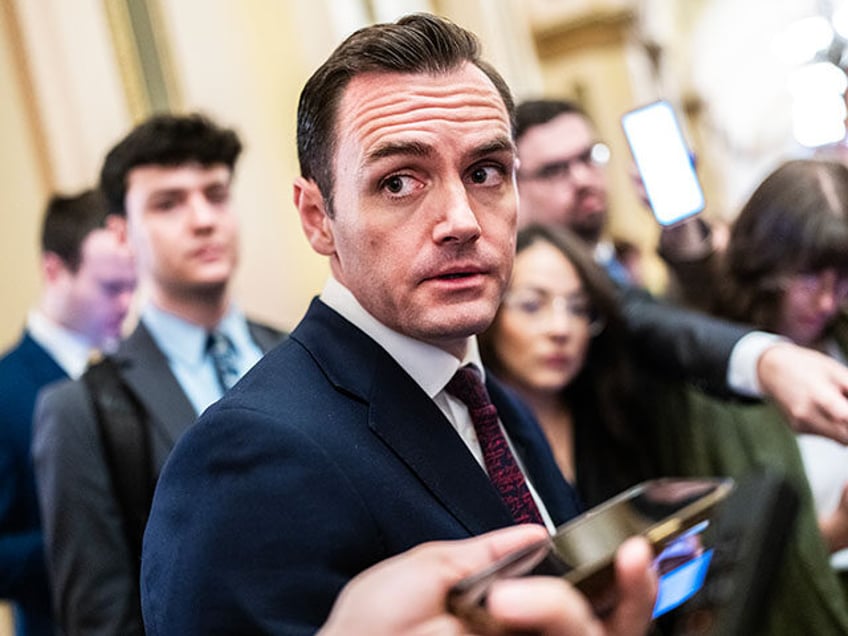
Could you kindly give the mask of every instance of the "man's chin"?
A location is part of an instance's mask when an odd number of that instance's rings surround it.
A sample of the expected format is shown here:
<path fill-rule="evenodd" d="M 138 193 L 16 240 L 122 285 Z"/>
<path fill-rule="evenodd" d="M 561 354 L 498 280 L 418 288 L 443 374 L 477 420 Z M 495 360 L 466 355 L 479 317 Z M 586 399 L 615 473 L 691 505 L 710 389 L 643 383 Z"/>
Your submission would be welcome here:
<path fill-rule="evenodd" d="M 591 244 L 597 243 L 602 238 L 606 216 L 604 212 L 600 212 L 588 217 L 573 225 L 571 228 L 577 235 L 585 241 Z"/>
<path fill-rule="evenodd" d="M 490 316 L 481 316 L 477 317 L 465 316 L 454 320 L 444 321 L 440 321 L 430 325 L 425 325 L 421 332 L 422 340 L 434 342 L 441 340 L 451 341 L 456 340 L 463 340 L 481 333 L 486 330 L 494 319 L 494 313 Z"/>

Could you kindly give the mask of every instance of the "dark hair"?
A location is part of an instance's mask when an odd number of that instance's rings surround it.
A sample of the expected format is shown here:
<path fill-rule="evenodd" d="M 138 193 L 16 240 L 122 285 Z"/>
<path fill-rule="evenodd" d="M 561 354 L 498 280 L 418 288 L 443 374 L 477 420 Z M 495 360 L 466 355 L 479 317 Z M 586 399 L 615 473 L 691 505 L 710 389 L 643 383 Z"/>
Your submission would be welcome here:
<path fill-rule="evenodd" d="M 540 125 L 546 124 L 562 114 L 575 114 L 583 117 L 588 121 L 589 117 L 583 108 L 575 102 L 567 100 L 548 99 L 527 100 L 516 106 L 514 136 L 516 141 L 520 140 L 523 135 L 531 128 Z"/>
<path fill-rule="evenodd" d="M 778 317 L 778 307 L 783 294 L 787 277 L 801 273 L 816 273 L 828 268 L 836 268 L 840 273 L 848 274 L 848 167 L 836 160 L 792 160 L 781 165 L 762 182 L 747 202 L 732 226 L 725 256 L 723 260 L 718 311 L 727 317 L 747 321 L 760 328 L 773 330 Z"/>
<path fill-rule="evenodd" d="M 575 445 L 581 448 L 578 460 L 588 458 L 592 465 L 577 461 L 577 481 L 581 494 L 588 505 L 599 503 L 651 474 L 645 449 L 646 442 L 639 438 L 641 421 L 646 417 L 647 407 L 640 401 L 635 374 L 628 352 L 627 337 L 615 287 L 603 269 L 597 265 L 585 243 L 568 229 L 533 224 L 527 226 L 518 232 L 516 247 L 517 254 L 538 243 L 547 243 L 559 250 L 574 267 L 595 312 L 605 320 L 604 330 L 592 338 L 584 367 L 563 392 L 563 401 L 572 409 L 575 425 Z M 504 366 L 495 349 L 495 331 L 504 306 L 498 310 L 492 325 L 478 338 L 483 363 L 497 375 L 503 372 Z M 598 470 L 596 466 L 615 466 L 616 470 Z"/>
<path fill-rule="evenodd" d="M 339 106 L 344 90 L 353 78 L 364 73 L 385 72 L 442 74 L 456 69 L 466 62 L 473 64 L 490 79 L 500 94 L 512 122 L 514 104 L 509 88 L 499 73 L 480 57 L 480 45 L 474 34 L 443 18 L 428 14 L 412 14 L 392 23 L 378 24 L 363 28 L 350 35 L 310 77 L 300 95 L 297 123 L 297 142 L 300 170 L 303 177 L 314 180 L 322 194 L 329 216 L 333 214 L 332 198 L 334 185 L 333 162 L 336 146 L 336 124 Z"/>
<path fill-rule="evenodd" d="M 70 271 L 76 272 L 81 264 L 81 250 L 83 242 L 92 231 L 103 227 L 108 213 L 105 200 L 99 191 L 90 189 L 75 195 L 54 194 L 47 204 L 42 226 L 41 241 L 41 251 L 55 253 L 63 261 Z"/>
<path fill-rule="evenodd" d="M 111 213 L 126 215 L 125 200 L 128 173 L 134 168 L 147 165 L 176 166 L 192 163 L 208 166 L 223 164 L 233 171 L 242 146 L 238 136 L 233 130 L 221 128 L 201 114 L 180 115 L 160 114 L 152 117 L 137 126 L 110 150 L 105 159 L 100 176 L 100 186 L 106 198 Z"/>

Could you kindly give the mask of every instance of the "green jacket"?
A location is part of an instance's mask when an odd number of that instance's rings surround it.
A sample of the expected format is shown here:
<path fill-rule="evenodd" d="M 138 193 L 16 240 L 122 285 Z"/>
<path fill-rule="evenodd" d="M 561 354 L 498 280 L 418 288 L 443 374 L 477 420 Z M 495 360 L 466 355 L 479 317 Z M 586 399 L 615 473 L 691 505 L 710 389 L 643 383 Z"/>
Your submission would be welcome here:
<path fill-rule="evenodd" d="M 690 388 L 666 387 L 662 394 L 656 433 L 660 470 L 668 475 L 691 476 L 721 475 L 739 478 L 761 467 L 781 470 L 800 495 L 800 508 L 794 532 L 776 582 L 770 612 L 764 618 L 759 634 L 774 636 L 826 636 L 848 634 L 848 605 L 836 575 L 830 566 L 828 552 L 819 532 L 812 497 L 794 434 L 776 407 L 769 403 L 731 402 L 718 400 Z"/>

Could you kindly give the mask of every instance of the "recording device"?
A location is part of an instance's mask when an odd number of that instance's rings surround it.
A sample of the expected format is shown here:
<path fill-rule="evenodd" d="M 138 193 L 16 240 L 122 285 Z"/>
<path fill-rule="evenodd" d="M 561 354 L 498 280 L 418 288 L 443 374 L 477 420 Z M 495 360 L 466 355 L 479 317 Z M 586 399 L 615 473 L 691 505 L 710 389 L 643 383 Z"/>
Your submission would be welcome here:
<path fill-rule="evenodd" d="M 489 588 L 497 579 L 532 574 L 560 576 L 574 585 L 586 595 L 597 614 L 602 615 L 611 610 L 615 602 L 614 560 L 617 549 L 624 540 L 635 535 L 644 535 L 654 548 L 660 573 L 660 592 L 655 612 L 655 617 L 681 604 L 693 595 L 704 581 L 712 553 L 701 544 L 700 535 L 708 525 L 715 508 L 733 490 L 733 480 L 723 478 L 700 478 L 692 479 L 664 478 L 641 483 L 559 527 L 549 539 L 519 550 L 480 572 L 457 583 L 449 594 L 448 603 L 450 610 L 484 632 L 498 631 L 485 610 L 485 599 Z"/>
<path fill-rule="evenodd" d="M 672 615 L 666 616 L 670 623 L 662 625 L 662 633 L 674 636 L 746 636 L 756 632 L 767 610 L 776 576 L 793 529 L 799 506 L 799 496 L 783 476 L 776 472 L 764 471 L 751 474 L 737 483 L 733 493 L 719 505 L 710 527 L 704 534 L 704 541 L 715 548 L 712 562 L 702 590 Z"/>
<path fill-rule="evenodd" d="M 702 211 L 705 205 L 704 195 L 695 170 L 693 159 L 684 139 L 682 131 L 674 111 L 667 101 L 658 101 L 625 113 L 621 119 L 623 130 L 645 189 L 651 209 L 657 221 L 664 226 L 673 225 Z"/>

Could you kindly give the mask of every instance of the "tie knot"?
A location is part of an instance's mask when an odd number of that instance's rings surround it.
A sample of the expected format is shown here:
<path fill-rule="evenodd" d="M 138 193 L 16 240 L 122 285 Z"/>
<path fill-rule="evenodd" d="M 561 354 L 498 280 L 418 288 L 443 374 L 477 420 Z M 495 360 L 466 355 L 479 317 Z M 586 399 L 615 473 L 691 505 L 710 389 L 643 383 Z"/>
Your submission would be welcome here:
<path fill-rule="evenodd" d="M 229 337 L 221 331 L 211 331 L 207 337 L 206 350 L 213 355 L 227 355 L 233 349 L 233 345 Z"/>
<path fill-rule="evenodd" d="M 457 370 L 457 371 L 445 387 L 446 391 L 462 401 L 471 410 L 483 408 L 491 404 L 491 401 L 480 374 L 474 367 L 467 365 Z"/>

